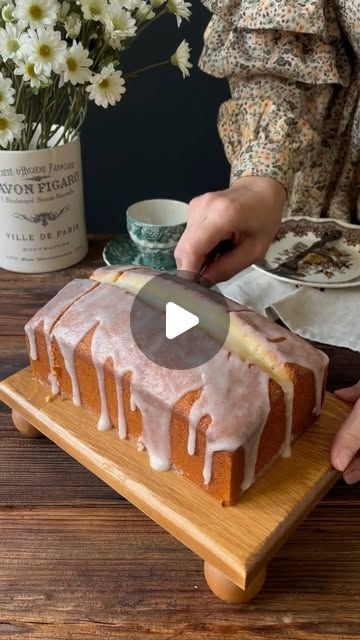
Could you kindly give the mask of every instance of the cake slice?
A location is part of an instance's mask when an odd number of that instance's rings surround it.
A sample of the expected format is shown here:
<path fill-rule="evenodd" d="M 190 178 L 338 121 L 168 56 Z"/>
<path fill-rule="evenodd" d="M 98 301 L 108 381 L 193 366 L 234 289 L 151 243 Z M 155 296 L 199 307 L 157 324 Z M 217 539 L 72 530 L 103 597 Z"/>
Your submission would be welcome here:
<path fill-rule="evenodd" d="M 100 431 L 116 427 L 120 437 L 134 440 L 148 452 L 150 465 L 157 470 L 176 469 L 225 504 L 233 504 L 279 454 L 289 454 L 291 440 L 309 426 L 320 410 L 327 369 L 327 357 L 286 330 L 229 300 L 230 330 L 226 343 L 208 363 L 191 370 L 171 370 L 162 368 L 146 358 L 133 339 L 130 326 L 130 313 L 134 297 L 155 273 L 148 269 L 111 267 L 98 270 L 87 280 L 73 280 L 25 326 L 31 364 L 36 378 L 52 388 L 53 394 L 60 393 L 96 414 Z M 215 320 L 205 330 L 194 328 L 194 344 L 200 347 L 204 338 L 217 341 L 217 323 L 223 322 L 224 307 L 217 303 L 216 298 L 198 288 L 189 287 L 191 304 L 207 304 Z M 165 283 L 153 300 L 141 300 L 146 318 L 150 319 L 168 293 Z M 172 283 L 172 295 L 182 284 L 175 279 Z M 155 329 L 154 340 L 161 339 Z"/>

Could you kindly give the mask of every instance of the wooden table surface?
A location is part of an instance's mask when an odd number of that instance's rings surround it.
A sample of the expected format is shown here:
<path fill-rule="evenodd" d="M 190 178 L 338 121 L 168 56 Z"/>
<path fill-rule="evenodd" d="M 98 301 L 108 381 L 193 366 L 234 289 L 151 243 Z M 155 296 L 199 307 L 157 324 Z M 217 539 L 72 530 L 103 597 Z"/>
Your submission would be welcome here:
<path fill-rule="evenodd" d="M 211 594 L 204 581 L 202 561 L 45 438 L 31 441 L 22 438 L 12 426 L 8 409 L 0 403 L 0 638 L 36 640 L 165 640 L 275 639 L 284 640 L 360 639 L 360 488 L 338 484 L 290 539 L 269 565 L 267 582 L 256 600 L 245 606 L 226 605 Z M 24 323 L 71 278 L 86 276 L 91 269 L 100 264 L 104 237 L 91 238 L 88 258 L 75 268 L 58 273 L 30 276 L 0 271 L 0 379 L 27 365 L 23 333 Z M 330 358 L 329 390 L 352 383 L 360 376 L 360 356 L 347 350 L 327 347 Z"/>

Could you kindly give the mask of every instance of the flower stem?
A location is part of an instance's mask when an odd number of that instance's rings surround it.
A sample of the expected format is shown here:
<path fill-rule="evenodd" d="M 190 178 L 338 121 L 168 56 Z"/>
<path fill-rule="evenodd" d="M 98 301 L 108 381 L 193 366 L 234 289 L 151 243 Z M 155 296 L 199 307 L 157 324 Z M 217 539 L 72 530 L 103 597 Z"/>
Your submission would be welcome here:
<path fill-rule="evenodd" d="M 143 32 L 148 26 L 152 25 L 155 21 L 161 17 L 166 13 L 167 13 L 167 9 L 165 8 L 158 12 L 155 16 L 155 17 L 150 20 L 146 21 L 137 31 L 136 35 L 132 38 L 132 42 L 133 42 L 137 39 L 139 35 L 143 33 Z"/>
<path fill-rule="evenodd" d="M 141 73 L 160 67 L 167 65 L 171 63 L 170 59 L 169 59 L 156 63 L 154 63 L 138 69 L 125 75 L 124 76 L 125 79 L 136 77 Z"/>

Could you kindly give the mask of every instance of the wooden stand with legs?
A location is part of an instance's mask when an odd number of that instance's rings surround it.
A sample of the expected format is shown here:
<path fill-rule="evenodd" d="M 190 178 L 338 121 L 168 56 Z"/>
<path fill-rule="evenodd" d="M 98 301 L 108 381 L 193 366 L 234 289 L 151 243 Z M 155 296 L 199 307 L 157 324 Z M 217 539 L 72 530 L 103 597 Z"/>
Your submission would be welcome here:
<path fill-rule="evenodd" d="M 30 369 L 25 369 L 0 383 L 0 398 L 13 409 L 13 424 L 26 437 L 34 438 L 44 434 L 193 551 L 204 559 L 205 578 L 211 591 L 222 600 L 232 603 L 245 603 L 254 598 L 263 586 L 268 561 L 296 527 L 336 481 L 338 474 L 330 465 L 329 454 L 332 438 L 350 410 L 346 404 L 328 393 L 321 418 L 294 444 L 291 459 L 280 459 L 244 495 L 237 505 L 224 508 L 203 490 L 175 472 L 155 472 L 149 465 L 146 451 L 139 452 L 131 442 L 120 440 L 115 429 L 105 432 L 97 431 L 95 417 L 83 409 L 74 407 L 70 401 L 59 397 L 49 401 L 48 391 L 32 377 Z"/>
<path fill-rule="evenodd" d="M 17 411 L 13 409 L 12 412 L 12 420 L 15 427 L 24 437 L 32 439 L 37 438 L 42 436 L 41 432 L 34 427 Z"/>
<path fill-rule="evenodd" d="M 236 604 L 241 604 L 246 603 L 253 599 L 260 591 L 266 579 L 266 567 L 262 567 L 244 590 L 230 580 L 220 571 L 217 568 L 205 561 L 204 564 L 204 573 L 205 579 L 211 591 L 219 598 L 229 603 Z"/>

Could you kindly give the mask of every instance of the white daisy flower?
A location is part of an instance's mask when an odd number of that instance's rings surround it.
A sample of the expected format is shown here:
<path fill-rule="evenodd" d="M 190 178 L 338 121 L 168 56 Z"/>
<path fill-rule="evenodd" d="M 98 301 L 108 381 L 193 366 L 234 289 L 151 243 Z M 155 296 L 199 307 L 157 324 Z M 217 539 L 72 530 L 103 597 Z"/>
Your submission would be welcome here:
<path fill-rule="evenodd" d="M 191 14 L 191 3 L 184 0 L 168 0 L 167 6 L 167 10 L 172 14 L 176 16 L 177 22 L 178 28 L 181 23 L 183 18 L 188 20 Z"/>
<path fill-rule="evenodd" d="M 121 41 L 127 38 L 135 36 L 136 30 L 136 21 L 132 17 L 130 12 L 122 8 L 119 0 L 113 0 L 109 7 L 108 14 L 105 21 L 107 33 L 110 37 L 110 43 L 113 48 L 121 48 Z"/>
<path fill-rule="evenodd" d="M 113 106 L 117 102 L 119 102 L 125 90 L 124 84 L 125 84 L 121 71 L 115 71 L 114 66 L 111 64 L 102 69 L 100 73 L 94 76 L 90 85 L 85 89 L 89 94 L 89 99 L 94 100 L 97 106 L 101 106 L 107 108 L 109 104 Z"/>
<path fill-rule="evenodd" d="M 106 0 L 80 0 L 79 3 L 81 7 L 85 20 L 104 21 L 107 14 L 108 6 Z"/>
<path fill-rule="evenodd" d="M 171 64 L 178 67 L 182 73 L 184 78 L 190 75 L 189 70 L 193 66 L 190 62 L 190 48 L 188 43 L 184 39 L 175 52 L 171 57 Z"/>
<path fill-rule="evenodd" d="M 149 20 L 150 20 L 155 17 L 155 13 L 153 10 L 151 5 L 144 0 L 142 0 L 142 1 L 138 3 L 138 8 L 136 9 L 135 16 L 137 21 L 139 22 L 143 22 Z"/>
<path fill-rule="evenodd" d="M 29 26 L 34 29 L 40 26 L 53 26 L 57 19 L 57 15 L 60 7 L 56 0 L 15 0 L 16 5 L 13 14 L 15 19 L 18 20 L 21 26 Z"/>
<path fill-rule="evenodd" d="M 3 109 L 14 103 L 15 90 L 12 86 L 12 82 L 9 78 L 5 78 L 0 71 L 0 109 Z"/>
<path fill-rule="evenodd" d="M 14 21 L 14 17 L 13 13 L 15 8 L 11 3 L 6 3 L 2 8 L 1 14 L 2 18 L 5 23 Z"/>
<path fill-rule="evenodd" d="M 17 114 L 14 108 L 9 107 L 0 111 L 0 147 L 6 148 L 10 142 L 12 142 L 19 137 L 24 127 L 23 121 L 26 117 L 22 114 Z"/>
<path fill-rule="evenodd" d="M 61 67 L 65 82 L 70 82 L 72 85 L 83 84 L 91 79 L 92 74 L 90 70 L 93 60 L 88 57 L 89 51 L 83 47 L 82 43 L 73 43 L 72 45 L 66 53 L 64 61 Z"/>
<path fill-rule="evenodd" d="M 8 22 L 5 24 L 5 28 L 0 28 L 0 54 L 2 58 L 5 62 L 9 59 L 15 59 L 21 46 L 27 36 L 23 33 L 21 28 L 17 25 Z"/>
<path fill-rule="evenodd" d="M 66 43 L 62 41 L 60 32 L 49 28 L 41 27 L 35 31 L 29 28 L 28 35 L 21 48 L 21 57 L 33 63 L 35 72 L 38 75 L 50 76 L 53 69 L 58 74 L 60 65 L 63 61 L 66 48 Z"/>
<path fill-rule="evenodd" d="M 39 75 L 35 73 L 34 63 L 22 60 L 17 60 L 17 66 L 14 72 L 16 75 L 23 76 L 23 80 L 30 83 L 31 88 L 37 90 L 42 86 L 46 86 L 48 83 L 48 78 L 44 75 Z"/>
<path fill-rule="evenodd" d="M 64 24 L 67 36 L 71 39 L 75 39 L 79 36 L 82 26 L 82 22 L 79 16 L 75 13 L 71 13 L 65 20 Z"/>

